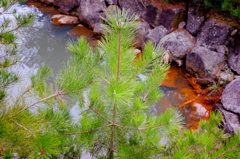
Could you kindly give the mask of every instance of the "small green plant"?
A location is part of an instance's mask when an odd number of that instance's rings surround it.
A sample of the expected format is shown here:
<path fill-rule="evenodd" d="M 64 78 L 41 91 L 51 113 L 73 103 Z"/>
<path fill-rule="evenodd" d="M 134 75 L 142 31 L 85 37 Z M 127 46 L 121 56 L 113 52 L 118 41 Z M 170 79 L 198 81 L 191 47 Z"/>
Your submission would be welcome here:
<path fill-rule="evenodd" d="M 212 8 L 216 10 L 216 11 L 223 12 L 227 12 L 232 16 L 238 18 L 240 18 L 240 2 L 237 0 L 222 0 L 224 1 L 220 0 L 194 0 L 196 1 L 200 1 L 204 3 L 206 7 Z"/>
<path fill-rule="evenodd" d="M 147 43 L 141 56 L 137 59 L 134 53 L 134 49 L 131 45 L 136 29 L 137 16 L 129 16 L 127 11 L 114 8 L 105 14 L 104 36 L 99 46 L 93 50 L 82 37 L 76 41 L 69 41 L 67 47 L 73 54 L 70 60 L 58 75 L 54 84 L 45 83 L 51 73 L 51 69 L 43 65 L 31 79 L 31 84 L 17 97 L 10 103 L 4 100 L 0 100 L 0 158 L 13 158 L 14 154 L 22 158 L 47 159 L 60 158 L 80 158 L 83 152 L 88 153 L 97 158 L 143 159 L 156 158 L 198 158 L 202 159 L 211 158 L 217 159 L 222 158 L 237 158 L 240 154 L 240 136 L 238 132 L 232 136 L 224 134 L 223 130 L 218 127 L 222 119 L 220 113 L 212 113 L 209 121 L 202 121 L 198 130 L 189 130 L 184 128 L 181 116 L 176 110 L 171 109 L 157 116 L 148 113 L 149 109 L 163 94 L 158 88 L 159 83 L 164 79 L 169 66 L 162 61 L 163 54 L 160 48 L 154 47 L 151 43 Z M 80 109 L 78 118 L 73 120 L 69 110 L 73 101 L 77 101 L 75 105 Z"/>

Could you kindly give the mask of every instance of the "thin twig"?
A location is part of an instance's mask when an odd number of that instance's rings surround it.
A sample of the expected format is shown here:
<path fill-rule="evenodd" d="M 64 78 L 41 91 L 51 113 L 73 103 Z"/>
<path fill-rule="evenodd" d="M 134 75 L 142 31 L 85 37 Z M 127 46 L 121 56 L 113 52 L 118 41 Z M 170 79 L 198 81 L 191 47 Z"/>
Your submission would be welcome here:
<path fill-rule="evenodd" d="M 13 117 L 26 110 L 27 109 L 28 109 L 33 106 L 44 101 L 49 99 L 52 98 L 56 97 L 60 95 L 62 95 L 64 94 L 60 91 L 58 91 L 56 92 L 50 96 L 44 98 L 26 107 L 21 110 L 12 116 L 10 117 Z"/>
<path fill-rule="evenodd" d="M 97 114 L 108 122 L 112 124 L 112 121 L 111 121 L 104 116 L 98 111 L 94 109 L 90 106 L 88 107 L 95 112 Z"/>
<path fill-rule="evenodd" d="M 118 53 L 117 66 L 117 81 L 118 81 L 120 74 L 120 70 L 121 56 L 121 30 L 118 36 Z"/>
<path fill-rule="evenodd" d="M 187 101 L 177 107 L 178 108 L 180 108 L 192 102 L 201 96 L 197 96 L 195 97 L 194 98 Z"/>
<path fill-rule="evenodd" d="M 108 125 L 102 126 L 91 130 L 80 132 L 69 133 L 61 134 L 61 136 L 74 135 L 87 133 L 91 133 L 91 132 L 99 130 L 107 127 L 112 126 L 112 124 L 110 124 Z"/>
<path fill-rule="evenodd" d="M 104 116 L 98 111 L 91 106 L 90 107 L 91 104 L 87 102 L 84 98 L 81 98 L 86 105 L 87 103 L 87 108 L 89 108 L 97 114 L 108 122 L 112 124 L 112 121 L 111 121 Z"/>
<path fill-rule="evenodd" d="M 110 84 L 110 83 L 107 79 L 103 77 L 95 71 L 94 70 L 92 71 L 96 74 L 103 80 L 108 84 Z"/>
<path fill-rule="evenodd" d="M 90 70 L 100 62 L 101 58 L 99 58 L 99 60 L 91 66 L 79 76 L 73 81 L 66 86 L 63 90 L 63 91 L 69 87 L 71 84 L 72 86 L 72 83 L 77 81 L 78 80 L 86 73 Z"/>
<path fill-rule="evenodd" d="M 14 123 L 25 130 L 31 134 L 35 137 L 36 137 L 36 135 L 24 126 L 14 121 L 13 120 Z"/>
<path fill-rule="evenodd" d="M 94 140 L 94 144 L 99 145 L 108 149 L 109 149 L 109 147 L 103 144 L 99 143 L 95 141 Z"/>
<path fill-rule="evenodd" d="M 237 149 L 240 148 L 240 144 L 233 147 L 233 148 L 229 150 L 214 158 L 214 159 L 218 159 L 222 157 L 228 153 Z"/>
<path fill-rule="evenodd" d="M 2 14 L 6 12 L 7 10 L 8 12 L 8 8 L 9 9 L 18 2 L 15 2 L 11 4 L 2 12 L 0 12 L 0 14 Z"/>
<path fill-rule="evenodd" d="M 86 87 L 92 83 L 94 82 L 94 80 L 90 80 L 89 82 L 82 87 L 78 89 L 74 90 L 70 92 L 63 93 L 62 95 L 66 95 L 74 93 Z"/>
<path fill-rule="evenodd" d="M 159 127 L 163 126 L 171 122 L 172 121 L 165 123 L 162 124 L 149 127 L 141 128 L 127 127 L 121 125 L 115 124 L 116 126 L 121 127 L 126 129 L 137 130 L 145 130 Z"/>
<path fill-rule="evenodd" d="M 77 158 L 64 154 L 64 156 L 69 158 L 71 159 L 75 159 Z"/>

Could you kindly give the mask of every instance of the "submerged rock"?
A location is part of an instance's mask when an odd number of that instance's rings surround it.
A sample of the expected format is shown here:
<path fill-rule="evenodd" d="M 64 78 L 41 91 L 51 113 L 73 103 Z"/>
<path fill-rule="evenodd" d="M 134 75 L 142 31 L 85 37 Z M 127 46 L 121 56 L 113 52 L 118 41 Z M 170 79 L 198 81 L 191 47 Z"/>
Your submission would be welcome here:
<path fill-rule="evenodd" d="M 176 61 L 177 60 L 184 58 L 187 53 L 194 47 L 195 43 L 195 39 L 189 32 L 184 29 L 177 29 L 177 30 L 167 35 L 161 39 L 159 45 L 164 46 L 162 47 L 170 52 L 170 54 L 171 58 Z"/>
<path fill-rule="evenodd" d="M 214 82 L 216 82 L 220 69 L 220 65 L 224 60 L 224 54 L 219 53 L 215 52 L 203 47 L 202 47 L 197 46 L 193 48 L 192 51 L 187 54 L 186 59 L 186 69 L 193 75 L 197 76 L 197 79 L 198 83 L 203 84 L 210 84 Z"/>
<path fill-rule="evenodd" d="M 51 17 L 53 25 L 54 24 L 79 24 L 79 19 L 77 17 L 73 16 L 60 14 L 55 14 L 57 15 L 54 15 Z"/>

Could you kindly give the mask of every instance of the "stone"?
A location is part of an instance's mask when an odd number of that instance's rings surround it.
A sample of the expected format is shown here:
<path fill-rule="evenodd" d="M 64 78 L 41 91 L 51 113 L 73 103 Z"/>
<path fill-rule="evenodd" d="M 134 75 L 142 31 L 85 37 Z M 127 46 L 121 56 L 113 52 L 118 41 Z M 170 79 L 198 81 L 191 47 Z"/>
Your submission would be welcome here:
<path fill-rule="evenodd" d="M 57 5 L 59 8 L 60 12 L 64 13 L 65 14 L 69 14 L 69 10 L 70 11 L 75 8 L 79 6 L 79 4 L 78 0 L 55 0 L 54 5 Z"/>
<path fill-rule="evenodd" d="M 152 5 L 149 5 L 146 9 L 142 16 L 144 20 L 150 24 L 152 26 L 157 26 L 157 24 L 156 20 L 158 16 L 159 12 L 159 9 L 156 7 Z"/>
<path fill-rule="evenodd" d="M 218 53 L 214 51 L 212 51 L 207 48 L 196 46 L 187 54 L 186 59 L 186 67 L 187 71 L 196 76 L 197 82 L 204 85 L 211 84 L 217 81 L 219 74 L 220 68 L 221 70 L 220 66 L 224 60 L 224 54 Z"/>
<path fill-rule="evenodd" d="M 127 10 L 129 10 L 130 15 L 136 14 L 140 16 L 141 18 L 142 16 L 145 12 L 147 7 L 150 4 L 147 1 L 145 2 L 141 0 L 120 0 L 119 3 L 120 8 L 123 9 L 123 8 Z"/>
<path fill-rule="evenodd" d="M 168 30 L 172 31 L 178 28 L 178 24 L 184 21 L 185 19 L 186 12 L 186 8 L 184 6 L 176 5 L 169 4 L 162 1 L 153 1 L 152 3 L 147 6 L 145 11 L 143 15 L 142 14 L 142 18 L 154 27 L 162 25 L 168 29 Z"/>
<path fill-rule="evenodd" d="M 225 133 L 231 134 L 238 131 L 240 127 L 239 119 L 239 115 L 232 112 L 228 111 L 223 108 L 222 104 L 219 104 L 219 103 L 215 105 L 222 113 L 224 117 L 223 125 Z"/>
<path fill-rule="evenodd" d="M 117 5 L 117 0 L 106 0 L 106 1 L 108 4 L 109 5 Z"/>
<path fill-rule="evenodd" d="M 93 30 L 93 34 L 96 35 L 102 35 L 103 32 L 102 23 L 96 23 L 95 25 L 94 23 Z"/>
<path fill-rule="evenodd" d="M 84 26 L 80 24 L 79 25 L 75 27 L 67 33 L 68 35 L 74 38 L 78 38 L 80 36 L 84 36 L 88 41 L 94 38 L 92 37 L 94 36 L 92 31 Z"/>
<path fill-rule="evenodd" d="M 223 107 L 227 110 L 235 113 L 240 114 L 240 88 L 239 90 L 240 86 L 240 78 L 239 80 L 238 78 L 234 80 L 228 84 L 226 86 L 223 92 L 221 97 L 221 101 L 223 105 Z"/>
<path fill-rule="evenodd" d="M 224 23 L 218 22 L 217 20 L 213 19 L 206 21 L 205 23 L 201 30 L 198 34 L 197 36 L 197 40 L 196 44 L 199 46 L 202 46 L 210 49 L 217 46 L 221 45 L 225 45 L 225 43 L 230 35 L 231 33 L 232 28 Z"/>
<path fill-rule="evenodd" d="M 201 25 L 204 21 L 205 20 L 204 16 L 200 16 L 196 15 L 191 12 L 188 12 L 188 16 L 187 21 L 186 28 L 191 34 L 196 35 L 198 32 Z"/>
<path fill-rule="evenodd" d="M 86 23 L 91 27 L 95 27 L 93 26 L 97 23 L 101 23 L 102 21 L 101 16 L 104 16 L 104 13 L 103 13 L 106 8 L 106 6 L 105 1 L 101 0 L 82 0 L 80 1 L 79 2 L 79 18 L 82 22 Z"/>
<path fill-rule="evenodd" d="M 150 31 L 149 32 L 146 37 L 144 41 L 146 42 L 148 41 L 152 41 L 154 45 L 158 45 L 158 44 L 162 38 L 168 34 L 169 32 L 164 26 L 160 25 L 161 26 L 156 27 Z"/>
<path fill-rule="evenodd" d="M 234 45 L 232 49 L 231 48 L 229 58 L 228 60 L 228 64 L 232 70 L 233 70 L 240 75 L 240 30 L 239 28 L 237 32 L 234 36 Z"/>
<path fill-rule="evenodd" d="M 160 40 L 159 45 L 163 47 L 165 50 L 169 50 L 171 58 L 176 61 L 177 60 L 184 58 L 189 51 L 194 47 L 195 43 L 195 38 L 184 29 L 178 29 L 165 36 Z"/>
<path fill-rule="evenodd" d="M 219 45 L 221 46 L 217 46 L 215 49 L 216 51 L 220 53 L 227 54 L 229 52 L 228 48 L 224 45 Z"/>
<path fill-rule="evenodd" d="M 184 21 L 178 24 L 178 29 L 181 29 L 185 27 L 186 23 Z"/>
<path fill-rule="evenodd" d="M 234 76 L 235 75 L 231 74 L 225 72 L 221 72 L 219 76 L 222 81 L 224 81 L 224 83 L 228 82 L 227 83 L 231 82 L 234 78 Z"/>
<path fill-rule="evenodd" d="M 51 17 L 53 25 L 54 24 L 79 24 L 79 20 L 78 17 L 67 15 L 59 14 L 55 14 L 57 15 L 54 15 Z"/>
<path fill-rule="evenodd" d="M 185 11 L 187 10 L 179 8 L 174 8 L 176 9 L 172 9 L 162 10 L 159 14 L 157 20 L 157 26 L 162 25 L 168 29 L 168 30 L 172 31 L 178 28 L 178 24 L 184 20 L 185 18 Z"/>
<path fill-rule="evenodd" d="M 39 0 L 42 2 L 48 4 L 54 4 L 56 0 Z"/>
<path fill-rule="evenodd" d="M 188 10 L 187 22 L 186 26 L 186 30 L 188 30 L 192 35 L 196 35 L 198 32 L 205 19 L 204 16 L 205 7 L 204 6 L 201 2 L 195 2 L 191 3 L 191 2 L 187 5 L 189 5 Z"/>
<path fill-rule="evenodd" d="M 144 40 L 146 36 L 149 32 L 151 30 L 150 25 L 146 22 L 137 21 L 136 23 L 138 23 L 137 28 L 136 35 L 133 41 L 134 46 L 138 48 L 142 48 L 144 43 Z"/>

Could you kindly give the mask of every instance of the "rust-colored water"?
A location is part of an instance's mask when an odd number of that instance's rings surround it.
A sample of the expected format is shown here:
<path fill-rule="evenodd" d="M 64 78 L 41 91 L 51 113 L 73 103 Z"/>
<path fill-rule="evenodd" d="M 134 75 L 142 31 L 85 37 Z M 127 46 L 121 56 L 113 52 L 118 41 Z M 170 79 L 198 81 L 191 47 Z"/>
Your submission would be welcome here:
<path fill-rule="evenodd" d="M 157 113 L 158 114 L 169 108 L 174 108 L 178 109 L 182 113 L 185 118 L 186 127 L 193 129 L 194 129 L 198 128 L 198 124 L 201 119 L 209 119 L 209 113 L 212 109 L 214 105 L 209 105 L 204 102 L 204 96 L 198 96 L 195 92 L 193 88 L 190 83 L 185 76 L 186 74 L 184 70 L 173 65 L 169 71 L 169 72 L 166 79 L 165 79 L 161 85 L 162 90 L 164 91 L 165 95 L 156 105 L 154 108 L 156 114 Z"/>

